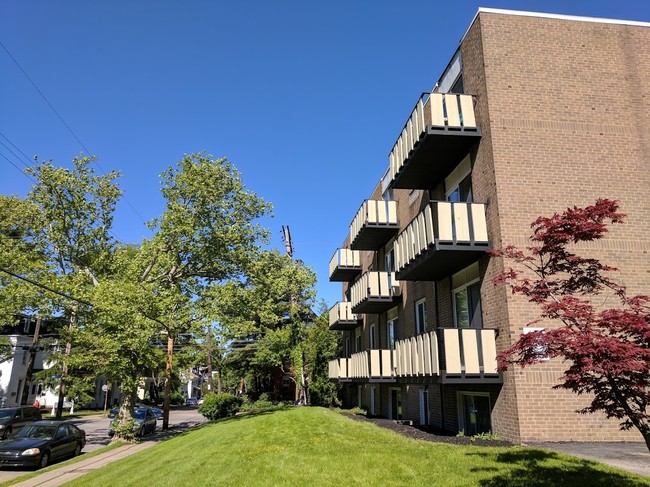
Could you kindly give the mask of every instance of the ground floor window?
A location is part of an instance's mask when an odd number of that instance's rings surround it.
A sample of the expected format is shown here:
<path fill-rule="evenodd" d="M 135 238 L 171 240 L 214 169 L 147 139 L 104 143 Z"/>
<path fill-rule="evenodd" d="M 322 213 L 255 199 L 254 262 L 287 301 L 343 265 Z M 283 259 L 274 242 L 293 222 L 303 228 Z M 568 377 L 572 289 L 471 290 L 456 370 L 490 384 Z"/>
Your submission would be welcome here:
<path fill-rule="evenodd" d="M 401 389 L 397 388 L 390 388 L 389 413 L 389 418 L 397 420 L 402 419 L 402 408 Z"/>
<path fill-rule="evenodd" d="M 357 387 L 357 407 L 362 408 L 362 386 L 360 385 L 358 386 Z"/>
<path fill-rule="evenodd" d="M 429 424 L 429 408 L 428 391 L 425 389 L 419 389 L 419 396 L 420 414 L 419 421 L 420 425 L 425 426 Z"/>
<path fill-rule="evenodd" d="M 458 392 L 458 409 L 459 431 L 464 433 L 465 436 L 472 436 L 483 433 L 489 433 L 492 431 L 491 422 L 491 409 L 489 393 L 465 392 Z"/>
<path fill-rule="evenodd" d="M 375 401 L 376 387 L 371 385 L 370 390 L 370 397 L 369 412 L 371 416 L 375 416 Z"/>

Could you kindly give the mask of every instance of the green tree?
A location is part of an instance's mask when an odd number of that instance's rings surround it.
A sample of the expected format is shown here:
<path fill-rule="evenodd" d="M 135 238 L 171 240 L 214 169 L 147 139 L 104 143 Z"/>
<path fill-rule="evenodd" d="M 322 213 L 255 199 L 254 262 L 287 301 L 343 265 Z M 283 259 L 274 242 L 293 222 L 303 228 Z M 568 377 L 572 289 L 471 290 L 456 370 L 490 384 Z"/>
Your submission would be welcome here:
<path fill-rule="evenodd" d="M 168 168 L 162 175 L 162 193 L 165 199 L 165 210 L 160 217 L 152 221 L 150 226 L 155 232 L 154 237 L 143 245 L 140 285 L 156 298 L 156 305 L 151 307 L 145 315 L 159 324 L 168 341 L 163 428 L 167 427 L 171 382 L 174 339 L 204 321 L 202 302 L 207 288 L 213 283 L 238 278 L 255 259 L 259 243 L 266 241 L 267 233 L 256 220 L 269 213 L 271 205 L 252 192 L 246 190 L 238 170 L 225 159 L 213 159 L 208 155 L 200 153 L 187 155 L 175 166 Z"/>
<path fill-rule="evenodd" d="M 340 347 L 340 333 L 329 330 L 329 316 L 326 309 L 321 309 L 321 313 L 307 330 L 304 347 L 309 379 L 310 405 L 329 406 L 338 404 L 338 383 L 329 380 L 329 361 L 337 358 Z"/>
<path fill-rule="evenodd" d="M 231 281 L 212 289 L 211 295 L 214 299 L 219 313 L 218 317 L 228 331 L 229 336 L 234 339 L 249 339 L 252 352 L 247 357 L 242 353 L 242 359 L 248 359 L 250 367 L 260 374 L 269 373 L 273 368 L 278 368 L 296 384 L 296 400 L 306 401 L 306 381 L 303 343 L 305 336 L 305 326 L 312 314 L 311 308 L 315 295 L 314 287 L 316 280 L 313 271 L 298 261 L 294 261 L 289 257 L 276 251 L 263 251 L 250 267 L 249 273 L 243 281 Z"/>

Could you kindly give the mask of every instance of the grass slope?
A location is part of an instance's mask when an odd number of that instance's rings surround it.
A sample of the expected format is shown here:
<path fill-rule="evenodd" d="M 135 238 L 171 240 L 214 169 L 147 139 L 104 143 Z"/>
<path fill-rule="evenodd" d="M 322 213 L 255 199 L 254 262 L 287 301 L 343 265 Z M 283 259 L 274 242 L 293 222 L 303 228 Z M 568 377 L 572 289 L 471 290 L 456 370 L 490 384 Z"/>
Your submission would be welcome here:
<path fill-rule="evenodd" d="M 462 447 L 407 439 L 373 425 L 354 421 L 326 409 L 304 407 L 219 421 L 172 439 L 120 461 L 116 462 L 67 484 L 71 486 L 208 486 L 331 485 L 335 486 L 374 485 L 504 486 L 524 486 L 529 487 L 553 485 L 572 486 L 650 486 L 650 481 L 592 462 L 538 449 Z"/>

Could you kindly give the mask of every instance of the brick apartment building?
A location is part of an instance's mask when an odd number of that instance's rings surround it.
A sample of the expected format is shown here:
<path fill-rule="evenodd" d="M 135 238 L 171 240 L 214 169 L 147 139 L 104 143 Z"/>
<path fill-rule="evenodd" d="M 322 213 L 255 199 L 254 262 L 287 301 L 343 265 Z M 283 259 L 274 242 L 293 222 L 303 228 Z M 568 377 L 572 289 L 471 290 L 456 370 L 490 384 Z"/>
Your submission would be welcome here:
<path fill-rule="evenodd" d="M 349 235 L 330 263 L 330 281 L 342 282 L 344 299 L 330 309 L 330 329 L 342 330 L 344 346 L 339 359 L 330 362 L 330 378 L 341 382 L 343 402 L 349 406 L 359 405 L 375 415 L 408 420 L 470 435 L 490 431 L 515 442 L 538 440 L 641 440 L 637 431 L 619 432 L 617 422 L 606 420 L 602 414 L 579 415 L 574 412 L 589 400 L 552 387 L 566 368 L 560 360 L 551 360 L 528 368 L 497 372 L 495 355 L 512 345 L 540 310 L 503 288 L 492 285 L 492 278 L 503 269 L 503 260 L 486 255 L 486 249 L 527 245 L 531 222 L 539 215 L 549 215 L 573 205 L 585 206 L 602 196 L 620 200 L 627 222 L 612 229 L 606 238 L 578 250 L 620 268 L 616 277 L 633 293 L 650 293 L 650 23 L 480 9 L 432 92 L 420 96 L 390 152 L 387 171 L 352 220 Z"/>

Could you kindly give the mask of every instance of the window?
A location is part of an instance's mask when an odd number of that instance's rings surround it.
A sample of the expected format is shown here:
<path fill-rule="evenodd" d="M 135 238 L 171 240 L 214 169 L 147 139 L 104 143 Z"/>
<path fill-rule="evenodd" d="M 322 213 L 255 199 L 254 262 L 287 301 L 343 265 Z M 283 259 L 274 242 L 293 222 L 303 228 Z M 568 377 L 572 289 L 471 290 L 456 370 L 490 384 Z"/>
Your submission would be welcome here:
<path fill-rule="evenodd" d="M 420 408 L 419 423 L 423 426 L 428 425 L 429 421 L 429 407 L 428 394 L 426 388 L 420 388 L 419 391 L 419 398 Z"/>
<path fill-rule="evenodd" d="M 395 349 L 395 344 L 396 330 L 398 323 L 398 308 L 396 307 L 387 311 L 386 337 L 386 347 L 389 349 Z"/>
<path fill-rule="evenodd" d="M 374 324 L 370 324 L 370 349 L 375 349 L 376 347 L 376 328 Z"/>
<path fill-rule="evenodd" d="M 395 259 L 394 258 L 394 248 L 390 247 L 392 248 L 387 252 L 386 251 L 385 260 L 385 271 L 388 272 L 393 272 L 395 271 L 394 264 Z"/>
<path fill-rule="evenodd" d="M 355 352 L 359 352 L 362 351 L 362 346 L 361 333 L 360 327 L 355 330 Z"/>
<path fill-rule="evenodd" d="M 30 330 L 31 322 L 31 317 L 27 317 L 25 318 L 24 319 L 24 326 L 23 331 L 25 334 L 29 334 Z"/>
<path fill-rule="evenodd" d="M 370 397 L 369 412 L 371 416 L 375 416 L 375 403 L 376 387 L 371 385 L 370 390 Z"/>
<path fill-rule="evenodd" d="M 397 318 L 396 318 L 389 321 L 388 320 L 387 327 L 387 348 L 390 349 L 395 349 L 395 329 L 397 325 Z"/>
<path fill-rule="evenodd" d="M 28 354 L 27 350 L 23 350 L 22 357 L 22 363 L 23 365 L 26 364 L 27 360 L 27 354 Z"/>
<path fill-rule="evenodd" d="M 452 290 L 454 321 L 454 326 L 458 328 L 482 328 L 483 324 L 482 319 L 482 312 L 480 294 L 480 280 L 478 264 L 472 264 L 472 265 L 453 275 L 452 278 Z"/>
<path fill-rule="evenodd" d="M 426 299 L 421 299 L 415 302 L 415 307 L 416 329 L 416 333 L 419 334 L 426 332 Z"/>
<path fill-rule="evenodd" d="M 488 393 L 464 392 L 458 392 L 458 408 L 459 430 L 463 432 L 465 436 L 473 436 L 478 434 L 491 432 L 491 415 L 490 398 Z"/>
<path fill-rule="evenodd" d="M 346 358 L 350 358 L 351 354 L 350 353 L 350 339 L 348 336 L 345 341 L 345 356 Z"/>
<path fill-rule="evenodd" d="M 471 164 L 470 157 L 466 156 L 461 162 L 445 179 L 445 196 L 447 201 L 454 202 L 472 202 L 471 171 Z"/>
<path fill-rule="evenodd" d="M 401 389 L 397 388 L 390 388 L 389 409 L 389 418 L 397 420 L 402 419 Z"/>

